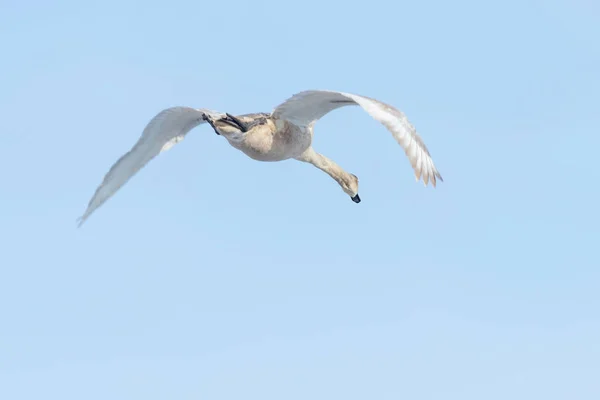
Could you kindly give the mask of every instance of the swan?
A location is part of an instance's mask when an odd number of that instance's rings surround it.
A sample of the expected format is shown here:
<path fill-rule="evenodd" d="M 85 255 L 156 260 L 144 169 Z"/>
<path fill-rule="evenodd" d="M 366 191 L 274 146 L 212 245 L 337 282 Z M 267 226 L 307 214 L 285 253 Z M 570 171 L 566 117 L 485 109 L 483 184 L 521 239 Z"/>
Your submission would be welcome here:
<path fill-rule="evenodd" d="M 97 209 L 153 158 L 182 141 L 193 128 L 205 123 L 209 124 L 217 135 L 223 136 L 231 146 L 241 151 L 254 160 L 272 162 L 292 159 L 311 164 L 329 175 L 355 203 L 360 203 L 357 176 L 346 171 L 331 159 L 315 151 L 312 146 L 313 130 L 316 122 L 331 111 L 344 106 L 357 105 L 387 128 L 404 151 L 414 171 L 417 182 L 421 179 L 426 187 L 430 181 L 435 189 L 437 180 L 444 181 L 436 167 L 424 142 L 403 113 L 392 106 L 378 100 L 361 95 L 329 90 L 306 90 L 293 95 L 274 108 L 271 113 L 250 113 L 236 116 L 208 109 L 177 106 L 163 109 L 149 121 L 138 140 L 133 147 L 113 164 L 91 198 L 83 215 L 78 218 L 78 226 L 82 225 L 90 216 Z"/>

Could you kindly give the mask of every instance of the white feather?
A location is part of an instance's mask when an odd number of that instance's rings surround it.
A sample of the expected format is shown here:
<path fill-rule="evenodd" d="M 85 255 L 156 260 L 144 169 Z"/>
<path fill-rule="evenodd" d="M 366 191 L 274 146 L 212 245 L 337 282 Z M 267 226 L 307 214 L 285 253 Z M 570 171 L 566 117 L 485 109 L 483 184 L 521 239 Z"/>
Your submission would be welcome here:
<path fill-rule="evenodd" d="M 133 176 L 151 160 L 159 154 L 171 148 L 176 144 L 182 141 L 188 132 L 195 127 L 205 122 L 203 118 L 205 113 L 219 119 L 223 114 L 211 110 L 186 107 L 171 107 L 160 112 L 148 123 L 139 139 L 131 149 L 114 163 L 104 177 L 103 181 L 98 187 L 89 202 L 86 211 L 77 221 L 80 227 L 90 215 L 107 200 L 112 196 Z"/>

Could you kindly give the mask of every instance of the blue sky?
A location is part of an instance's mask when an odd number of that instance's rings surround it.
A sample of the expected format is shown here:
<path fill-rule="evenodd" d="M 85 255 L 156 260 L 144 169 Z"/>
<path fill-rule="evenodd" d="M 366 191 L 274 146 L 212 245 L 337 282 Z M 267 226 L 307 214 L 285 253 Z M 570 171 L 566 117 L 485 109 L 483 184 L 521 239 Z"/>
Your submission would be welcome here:
<path fill-rule="evenodd" d="M 600 124 L 600 50 L 600 8 L 596 1 L 391 1 L 213 2 L 22 2 L 3 0 L 0 4 L 0 106 L 2 210 L 0 220 L 0 399 L 347 399 L 596 399 L 600 397 L 600 279 L 597 147 Z M 416 183 L 403 152 L 384 128 L 358 108 L 344 108 L 326 116 L 316 126 L 314 147 L 360 178 L 362 203 L 354 204 L 327 175 L 302 162 L 258 163 L 235 150 L 206 126 L 193 130 L 183 143 L 157 157 L 77 230 L 76 221 L 110 165 L 134 144 L 148 120 L 165 107 L 183 105 L 240 113 L 267 111 L 294 93 L 307 89 L 340 90 L 378 98 L 403 110 L 420 132 L 445 180 L 436 190 Z"/>

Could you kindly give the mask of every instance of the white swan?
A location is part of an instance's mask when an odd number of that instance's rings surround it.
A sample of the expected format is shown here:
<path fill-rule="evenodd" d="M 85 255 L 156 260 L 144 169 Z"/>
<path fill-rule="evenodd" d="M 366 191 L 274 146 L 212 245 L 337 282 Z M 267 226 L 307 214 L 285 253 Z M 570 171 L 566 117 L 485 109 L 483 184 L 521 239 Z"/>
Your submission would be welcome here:
<path fill-rule="evenodd" d="M 403 148 L 413 168 L 417 181 L 422 178 L 426 187 L 429 181 L 435 188 L 437 179 L 443 181 L 431 158 L 430 153 L 413 126 L 402 112 L 391 106 L 372 98 L 343 92 L 320 90 L 309 90 L 295 94 L 274 109 L 272 113 L 255 113 L 236 116 L 207 109 L 198 109 L 187 107 L 172 107 L 159 112 L 146 126 L 140 138 L 131 150 L 118 159 L 111 167 L 89 202 L 86 211 L 78 220 L 80 227 L 87 218 L 154 157 L 181 141 L 190 130 L 203 123 L 208 123 L 218 135 L 224 136 L 233 147 L 240 150 L 253 159 L 261 161 L 279 161 L 291 158 L 312 164 L 331 176 L 351 198 L 354 202 L 359 203 L 358 178 L 353 174 L 347 172 L 330 159 L 316 152 L 312 147 L 313 129 L 316 122 L 327 113 L 342 106 L 359 105 L 376 120 L 383 124 Z"/>

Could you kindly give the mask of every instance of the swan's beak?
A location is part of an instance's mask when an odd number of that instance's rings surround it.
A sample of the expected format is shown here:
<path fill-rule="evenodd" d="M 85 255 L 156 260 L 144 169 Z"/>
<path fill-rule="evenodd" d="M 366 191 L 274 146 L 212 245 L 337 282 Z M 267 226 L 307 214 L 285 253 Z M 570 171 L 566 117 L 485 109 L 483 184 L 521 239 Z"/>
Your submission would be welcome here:
<path fill-rule="evenodd" d="M 357 194 L 353 197 L 351 197 L 352 201 L 354 201 L 356 203 L 360 203 L 361 201 L 361 200 L 358 194 Z"/>

